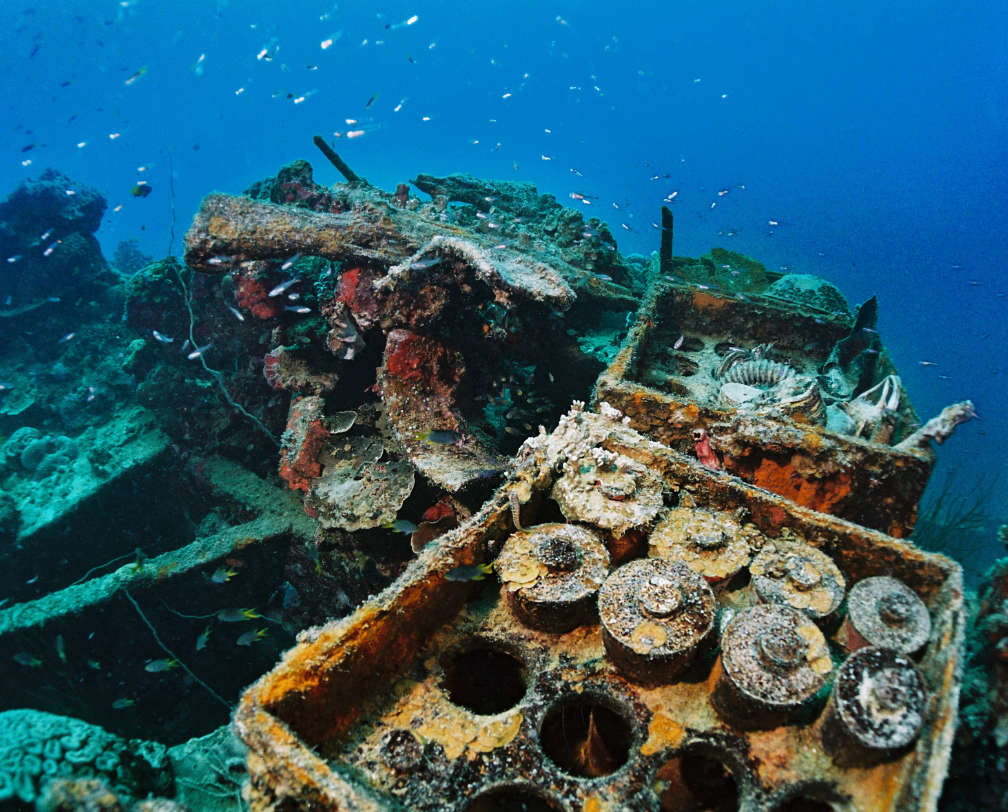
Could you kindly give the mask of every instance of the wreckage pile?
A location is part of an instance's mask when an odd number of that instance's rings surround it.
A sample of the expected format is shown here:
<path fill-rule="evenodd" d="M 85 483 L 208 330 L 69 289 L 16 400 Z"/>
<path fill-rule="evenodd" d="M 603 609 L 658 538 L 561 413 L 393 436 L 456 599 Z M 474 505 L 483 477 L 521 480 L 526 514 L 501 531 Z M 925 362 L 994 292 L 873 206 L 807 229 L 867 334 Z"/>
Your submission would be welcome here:
<path fill-rule="evenodd" d="M 187 237 L 187 264 L 229 270 L 238 285 L 294 253 L 339 262 L 339 284 L 317 303 L 329 356 L 351 364 L 371 341 L 384 342 L 375 387 L 382 405 L 369 441 L 334 427 L 325 395 L 338 386 L 339 364 L 313 364 L 305 352 L 268 356 L 267 378 L 293 393 L 280 471 L 321 525 L 347 530 L 393 525 L 421 475 L 456 512 L 443 531 L 472 511 L 486 481 L 505 481 L 480 509 L 444 536 L 417 526 L 411 538 L 421 557 L 388 589 L 345 621 L 315 630 L 245 697 L 236 722 L 252 753 L 253 796 L 264 808 L 281 806 L 285 795 L 326 805 L 362 802 L 374 792 L 418 810 L 464 796 L 469 810 L 522 801 L 553 809 L 598 804 L 640 809 L 701 807 L 733 798 L 743 807 L 804 801 L 851 809 L 884 792 L 891 808 L 936 804 L 956 711 L 951 670 L 963 621 L 958 568 L 866 528 L 907 535 L 934 458 L 926 439 L 943 439 L 972 409 L 966 402 L 922 430 L 875 332 L 875 305 L 823 312 L 824 291 L 748 275 L 744 291 L 689 282 L 704 267 L 673 258 L 655 270 L 646 302 L 594 389 L 601 416 L 574 409 L 547 435 L 556 413 L 515 426 L 507 417 L 542 392 L 549 403 L 585 388 L 559 356 L 588 356 L 563 313 L 618 286 L 615 274 L 594 275 L 528 234 L 516 252 L 505 226 L 527 213 L 527 202 L 460 178 L 423 180 L 438 197 L 421 207 L 403 193 L 379 207 L 370 188 L 354 185 L 314 214 L 222 196 L 207 198 Z M 716 458 L 690 463 L 681 455 L 698 429 L 715 440 Z M 485 576 L 490 561 L 501 583 L 499 597 L 465 581 Z M 531 435 L 508 465 L 509 435 Z M 450 199 L 477 216 L 464 230 Z M 718 778 L 698 786 L 687 762 Z"/>
<path fill-rule="evenodd" d="M 157 681 L 158 716 L 100 714 L 94 720 L 136 737 L 165 722 L 178 740 L 207 730 L 174 708 L 192 692 L 170 673 L 175 650 L 203 692 L 198 716 L 207 720 L 313 627 L 243 696 L 234 720 L 248 753 L 252 808 L 386 808 L 529 809 L 858 808 L 881 796 L 887 809 L 936 807 L 956 717 L 958 648 L 964 620 L 959 568 L 906 542 L 934 459 L 928 440 L 942 441 L 973 409 L 966 401 L 921 426 L 875 331 L 874 300 L 850 315 L 841 294 L 820 279 L 767 272 L 758 262 L 718 249 L 698 261 L 672 256 L 669 214 L 660 255 L 621 257 L 605 225 L 561 206 L 529 185 L 422 175 L 412 181 L 431 201 L 372 187 L 331 156 L 349 182 L 328 189 L 314 183 L 309 165 L 299 161 L 239 196 L 206 197 L 185 238 L 185 265 L 171 259 L 145 266 L 125 280 L 121 305 L 131 337 L 118 373 L 140 380 L 136 402 L 75 432 L 43 410 L 28 425 L 11 414 L 4 458 L 10 483 L 27 492 L 48 448 L 62 454 L 46 475 L 94 479 L 92 490 L 20 531 L 10 559 L 18 604 L 0 611 L 0 642 L 30 661 L 54 640 L 79 640 L 109 611 L 120 619 L 116 640 L 94 637 L 92 660 Z M 74 550 L 82 584 L 55 571 L 33 593 L 31 541 L 82 527 L 111 500 L 160 510 L 154 524 L 174 530 L 136 543 Z M 132 709 L 133 698 L 112 698 L 97 669 L 77 689 L 86 700 Z M 146 499 L 141 481 L 178 493 L 175 500 Z M 228 625 L 261 618 L 267 625 L 235 635 Z M 69 674 L 86 646 L 60 654 Z M 11 679 L 13 702 L 34 701 Z"/>

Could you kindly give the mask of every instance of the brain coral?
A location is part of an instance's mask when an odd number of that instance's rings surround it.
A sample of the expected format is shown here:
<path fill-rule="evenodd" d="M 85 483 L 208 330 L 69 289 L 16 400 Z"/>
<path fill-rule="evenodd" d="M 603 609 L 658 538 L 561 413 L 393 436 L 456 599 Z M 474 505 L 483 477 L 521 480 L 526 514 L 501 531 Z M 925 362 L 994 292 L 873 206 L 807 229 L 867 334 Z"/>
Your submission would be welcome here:
<path fill-rule="evenodd" d="M 33 803 L 49 778 L 97 778 L 107 782 L 115 793 L 134 797 L 144 797 L 150 793 L 170 795 L 174 783 L 166 748 L 158 743 L 134 739 L 127 740 L 81 720 L 29 709 L 18 709 L 0 712 L 0 807 L 6 808 L 5 803 L 19 798 L 24 803 Z"/>

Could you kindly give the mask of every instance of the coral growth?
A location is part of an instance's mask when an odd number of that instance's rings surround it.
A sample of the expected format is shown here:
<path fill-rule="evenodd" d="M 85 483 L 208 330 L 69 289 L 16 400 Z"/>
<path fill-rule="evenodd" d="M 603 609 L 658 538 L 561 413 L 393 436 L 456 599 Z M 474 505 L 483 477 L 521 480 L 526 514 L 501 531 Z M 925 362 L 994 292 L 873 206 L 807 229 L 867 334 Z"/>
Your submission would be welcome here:
<path fill-rule="evenodd" d="M 36 800 L 48 775 L 69 778 L 99 778 L 107 782 L 114 793 L 132 797 L 144 797 L 150 792 L 164 794 L 172 792 L 173 780 L 166 748 L 158 743 L 133 739 L 127 740 L 80 720 L 34 710 L 8 710 L 0 714 L 0 802 L 16 799 L 28 804 Z"/>

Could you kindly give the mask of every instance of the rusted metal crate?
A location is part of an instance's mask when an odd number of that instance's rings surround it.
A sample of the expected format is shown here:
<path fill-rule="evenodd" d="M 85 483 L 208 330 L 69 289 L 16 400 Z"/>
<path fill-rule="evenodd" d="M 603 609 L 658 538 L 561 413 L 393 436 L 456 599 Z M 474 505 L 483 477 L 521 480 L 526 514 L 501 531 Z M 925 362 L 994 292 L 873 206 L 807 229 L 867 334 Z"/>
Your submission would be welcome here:
<path fill-rule="evenodd" d="M 477 515 L 427 548 L 393 585 L 362 605 L 350 617 L 302 632 L 297 645 L 244 695 L 233 721 L 248 746 L 252 808 L 259 809 L 678 810 L 684 798 L 708 805 L 699 808 L 765 810 L 806 802 L 812 809 L 935 810 L 944 776 L 956 718 L 958 660 L 964 620 L 958 564 L 908 543 L 793 503 L 722 472 L 712 472 L 684 455 L 647 439 L 616 418 L 573 410 L 552 434 L 533 438 L 519 452 L 514 472 Z M 599 622 L 567 614 L 560 628 L 579 623 L 568 631 L 543 631 L 549 627 L 552 601 L 564 603 L 563 591 L 539 595 L 541 614 L 517 613 L 508 594 L 524 577 L 514 541 L 549 523 L 561 523 L 577 502 L 590 512 L 601 507 L 599 523 L 580 521 L 577 532 L 596 533 L 622 574 L 627 568 L 681 566 L 642 553 L 650 542 L 652 556 L 660 552 L 655 529 L 671 517 L 721 516 L 773 548 L 782 538 L 799 538 L 833 561 L 848 586 L 870 576 L 893 576 L 908 586 L 930 613 L 930 635 L 914 666 L 927 684 L 922 731 L 916 741 L 884 759 L 864 760 L 852 748 L 830 742 L 830 706 L 823 699 L 846 655 L 842 611 L 821 619 L 829 656 L 815 661 L 825 681 L 811 705 L 787 720 L 751 725 L 756 719 L 725 708 L 715 697 L 724 678 L 720 648 L 726 630 L 756 602 L 758 567 L 707 577 L 717 614 L 706 641 L 672 676 L 627 674 L 606 634 L 619 634 L 604 606 L 605 632 Z M 465 580 L 478 572 L 467 568 L 495 559 L 502 586 L 497 579 Z M 563 564 L 563 549 L 550 548 L 549 573 L 571 569 Z M 647 590 L 641 596 L 658 618 L 663 601 Z M 646 667 L 660 652 L 646 643 L 638 652 Z M 619 491 L 620 476 L 628 472 L 634 484 Z M 548 524 L 547 536 L 559 538 L 558 524 Z M 566 477 L 578 484 L 573 490 L 557 484 Z"/>
<path fill-rule="evenodd" d="M 799 504 L 904 538 L 909 535 L 916 518 L 917 506 L 935 458 L 929 450 L 898 451 L 894 446 L 831 431 L 809 418 L 800 405 L 754 413 L 721 404 L 716 372 L 735 348 L 751 349 L 772 343 L 774 353 L 801 374 L 814 379 L 836 343 L 850 334 L 854 321 L 845 314 L 820 312 L 795 303 L 760 297 L 744 297 L 660 280 L 650 291 L 616 358 L 597 380 L 594 402 L 606 401 L 624 412 L 638 431 L 684 453 L 692 453 L 692 432 L 701 427 L 709 432 L 725 469 L 750 483 L 774 491 Z M 905 395 L 897 409 L 904 429 L 919 421 Z M 877 353 L 876 378 L 896 373 L 883 348 Z"/>

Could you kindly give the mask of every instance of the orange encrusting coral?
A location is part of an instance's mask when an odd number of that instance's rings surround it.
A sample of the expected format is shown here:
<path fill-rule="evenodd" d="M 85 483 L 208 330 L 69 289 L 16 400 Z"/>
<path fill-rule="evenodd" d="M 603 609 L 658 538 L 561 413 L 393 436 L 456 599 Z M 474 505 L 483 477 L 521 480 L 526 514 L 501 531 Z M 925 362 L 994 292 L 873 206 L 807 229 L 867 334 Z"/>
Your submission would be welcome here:
<path fill-rule="evenodd" d="M 238 274 L 235 280 L 235 297 L 240 308 L 249 312 L 256 318 L 265 320 L 279 316 L 283 311 L 284 303 L 282 298 L 269 298 L 269 292 L 270 288 L 267 282 L 247 275 Z"/>
<path fill-rule="evenodd" d="M 440 371 L 451 361 L 449 351 L 440 343 L 433 339 L 403 330 L 397 330 L 390 334 L 386 365 L 387 371 L 394 376 L 406 381 L 436 381 L 440 376 Z"/>
<path fill-rule="evenodd" d="M 330 435 L 322 417 L 318 410 L 315 398 L 298 398 L 291 405 L 286 430 L 296 439 L 292 445 L 283 447 L 279 475 L 292 489 L 308 492 L 310 480 L 321 475 L 321 465 L 318 460 Z"/>

